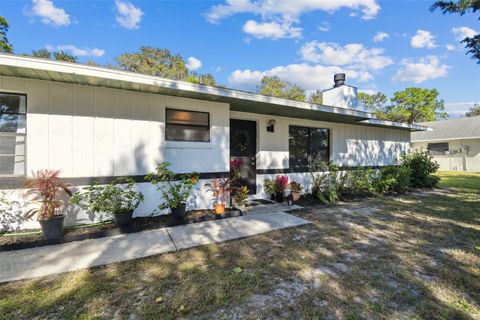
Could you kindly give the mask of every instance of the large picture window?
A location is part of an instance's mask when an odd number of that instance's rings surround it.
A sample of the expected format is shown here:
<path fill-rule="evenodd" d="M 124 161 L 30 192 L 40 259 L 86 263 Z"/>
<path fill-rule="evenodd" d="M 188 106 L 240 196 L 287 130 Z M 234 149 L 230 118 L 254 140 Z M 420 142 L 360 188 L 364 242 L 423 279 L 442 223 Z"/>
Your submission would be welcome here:
<path fill-rule="evenodd" d="M 5 93 L 0 93 L 0 175 L 4 176 L 25 175 L 25 148 L 26 126 L 26 96 L 24 95 Z"/>
<path fill-rule="evenodd" d="M 428 149 L 430 155 L 446 155 L 449 150 L 449 146 L 448 142 L 446 143 L 430 143 L 427 145 L 427 149 Z"/>
<path fill-rule="evenodd" d="M 321 128 L 314 128 L 295 126 L 289 126 L 289 165 L 292 170 L 305 170 L 309 169 L 316 170 L 329 161 L 329 129 Z"/>
<path fill-rule="evenodd" d="M 182 141 L 205 142 L 210 142 L 210 124 L 209 113 L 172 109 L 166 109 L 166 140 L 171 141 Z"/>

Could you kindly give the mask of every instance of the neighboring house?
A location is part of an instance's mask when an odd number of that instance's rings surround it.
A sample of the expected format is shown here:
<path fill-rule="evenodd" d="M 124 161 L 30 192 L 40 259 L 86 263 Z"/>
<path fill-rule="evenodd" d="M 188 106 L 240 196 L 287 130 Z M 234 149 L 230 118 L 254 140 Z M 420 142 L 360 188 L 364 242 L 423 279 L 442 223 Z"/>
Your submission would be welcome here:
<path fill-rule="evenodd" d="M 440 170 L 454 170 L 463 171 L 480 172 L 480 116 L 475 117 L 469 117 L 456 119 L 422 123 L 422 125 L 432 128 L 432 131 L 416 132 L 412 133 L 412 149 L 418 149 L 422 148 L 427 150 L 440 165 Z"/>
<path fill-rule="evenodd" d="M 20 197 L 25 177 L 35 170 L 45 168 L 60 169 L 63 177 L 75 186 L 84 186 L 96 180 L 106 184 L 121 175 L 134 178 L 147 199 L 136 211 L 135 215 L 149 215 L 159 202 L 159 194 L 153 186 L 143 180 L 146 173 L 153 171 L 159 162 L 168 161 L 172 163 L 172 169 L 178 173 L 198 171 L 202 181 L 197 185 L 195 195 L 188 204 L 189 208 L 211 208 L 211 198 L 202 186 L 211 177 L 229 177 L 230 160 L 241 160 L 245 183 L 255 197 L 266 197 L 263 191 L 263 180 L 281 173 L 309 188 L 311 180 L 309 168 L 320 163 L 332 162 L 353 167 L 362 166 L 382 166 L 395 164 L 401 153 L 410 150 L 410 131 L 425 130 L 423 126 L 395 123 L 376 119 L 373 114 L 352 109 L 356 101 L 356 88 L 343 85 L 342 75 L 337 75 L 337 86 L 324 95 L 324 105 L 305 103 L 234 90 L 199 85 L 113 69 L 6 54 L 0 54 L 0 150 L 0 190 L 6 190 L 10 197 Z M 72 208 L 66 219 L 67 224 L 87 223 L 99 218 Z"/>

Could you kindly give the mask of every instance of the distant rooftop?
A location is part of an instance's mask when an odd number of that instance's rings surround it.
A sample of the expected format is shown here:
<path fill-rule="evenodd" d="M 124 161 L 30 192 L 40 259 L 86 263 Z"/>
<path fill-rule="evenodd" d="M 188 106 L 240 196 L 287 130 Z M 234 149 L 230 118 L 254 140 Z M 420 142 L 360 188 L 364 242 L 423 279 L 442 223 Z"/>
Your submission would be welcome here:
<path fill-rule="evenodd" d="M 428 126 L 433 131 L 412 132 L 411 137 L 412 142 L 449 140 L 472 139 L 480 138 L 480 115 L 475 117 L 469 117 L 447 120 L 437 121 L 418 123 L 418 125 Z"/>

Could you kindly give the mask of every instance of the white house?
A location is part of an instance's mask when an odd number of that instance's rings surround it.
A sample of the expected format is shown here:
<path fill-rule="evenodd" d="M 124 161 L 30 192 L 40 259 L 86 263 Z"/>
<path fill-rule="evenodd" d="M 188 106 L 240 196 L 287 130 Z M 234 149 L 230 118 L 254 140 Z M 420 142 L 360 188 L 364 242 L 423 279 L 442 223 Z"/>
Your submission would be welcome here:
<path fill-rule="evenodd" d="M 480 116 L 472 117 L 421 123 L 426 126 L 434 130 L 422 132 L 416 132 L 412 134 L 412 148 L 417 149 L 426 149 L 440 165 L 440 170 L 448 170 L 461 171 L 480 172 Z"/>
<path fill-rule="evenodd" d="M 403 124 L 378 120 L 373 114 L 353 109 L 356 102 L 356 88 L 343 85 L 344 76 L 337 75 L 335 87 L 324 94 L 324 106 L 282 99 L 241 91 L 200 85 L 107 68 L 0 53 L 0 188 L 10 197 L 20 197 L 25 178 L 35 170 L 44 168 L 61 169 L 62 177 L 79 188 L 95 180 L 105 184 L 120 176 L 128 176 L 136 180 L 147 200 L 135 211 L 135 215 L 149 215 L 161 200 L 154 187 L 144 181 L 145 174 L 153 170 L 159 162 L 170 161 L 174 171 L 180 173 L 199 171 L 202 180 L 189 204 L 189 208 L 206 208 L 211 206 L 210 197 L 201 186 L 208 178 L 229 176 L 231 159 L 241 160 L 245 182 L 255 197 L 265 197 L 262 186 L 264 178 L 284 174 L 308 187 L 310 182 L 309 166 L 327 161 L 350 166 L 382 166 L 394 164 L 401 154 L 409 149 L 411 131 L 426 130 L 424 126 Z M 65 224 L 87 223 L 102 218 L 71 208 Z M 21 223 L 21 227 L 32 226 L 27 223 Z"/>

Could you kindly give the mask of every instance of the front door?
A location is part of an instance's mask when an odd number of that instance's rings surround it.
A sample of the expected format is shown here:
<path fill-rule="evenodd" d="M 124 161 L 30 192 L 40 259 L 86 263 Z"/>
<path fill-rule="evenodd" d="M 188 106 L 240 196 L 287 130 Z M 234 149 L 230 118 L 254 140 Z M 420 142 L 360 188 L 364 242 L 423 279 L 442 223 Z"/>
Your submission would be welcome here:
<path fill-rule="evenodd" d="M 231 172 L 235 169 L 238 173 L 237 184 L 241 186 L 247 186 L 251 194 L 256 194 L 256 121 L 234 120 L 230 120 L 230 148 Z"/>

